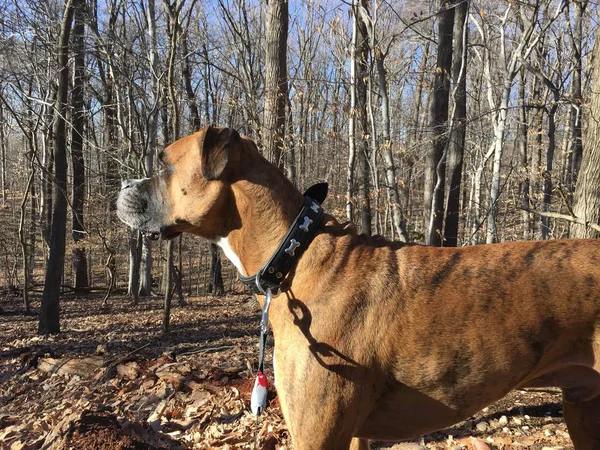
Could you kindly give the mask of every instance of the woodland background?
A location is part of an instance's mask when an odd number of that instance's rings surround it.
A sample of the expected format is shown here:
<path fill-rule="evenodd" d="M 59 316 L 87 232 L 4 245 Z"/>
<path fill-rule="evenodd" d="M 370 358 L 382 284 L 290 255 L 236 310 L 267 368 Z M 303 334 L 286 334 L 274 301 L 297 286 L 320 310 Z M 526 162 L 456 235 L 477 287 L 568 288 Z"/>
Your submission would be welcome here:
<path fill-rule="evenodd" d="M 0 0 L 0 227 L 0 449 L 116 448 L 253 448 L 256 423 L 248 408 L 257 354 L 259 306 L 238 281 L 235 270 L 210 243 L 186 235 L 171 242 L 152 242 L 117 221 L 114 204 L 122 179 L 152 176 L 158 151 L 175 140 L 208 124 L 232 127 L 254 139 L 265 156 L 280 167 L 301 191 L 315 182 L 329 181 L 331 192 L 323 207 L 341 220 L 352 220 L 361 232 L 432 245 L 457 246 L 516 240 L 593 237 L 600 231 L 600 86 L 597 3 L 590 1 L 516 0 L 308 0 Z M 572 448 L 562 415 L 560 390 L 518 390 L 460 424 L 416 440 L 394 445 L 393 449 L 506 449 L 563 450 Z M 289 449 L 289 440 L 274 390 L 256 433 L 261 449 Z M 271 352 L 267 352 L 267 376 L 272 379 Z M 170 312 L 173 293 L 180 300 Z M 391 448 L 381 442 L 371 448 Z"/>
<path fill-rule="evenodd" d="M 140 296 L 165 293 L 167 310 L 174 290 L 182 303 L 186 295 L 241 289 L 231 266 L 222 264 L 217 248 L 187 235 L 174 243 L 152 243 L 117 221 L 113 203 L 122 179 L 149 176 L 156 169 L 155 154 L 168 143 L 207 124 L 232 127 L 256 140 L 265 155 L 278 165 L 301 190 L 323 179 L 331 184 L 326 209 L 341 218 L 353 220 L 361 232 L 436 245 L 470 245 L 508 240 L 593 236 L 600 212 L 597 121 L 598 83 L 593 70 L 598 7 L 590 1 L 414 1 L 314 0 L 306 2 L 231 0 L 0 1 L 0 218 L 4 232 L 0 237 L 0 281 L 5 293 L 21 295 L 26 312 L 31 309 L 30 294 L 42 292 L 39 333 L 59 332 L 59 300 L 61 292 L 126 289 L 136 303 Z"/>

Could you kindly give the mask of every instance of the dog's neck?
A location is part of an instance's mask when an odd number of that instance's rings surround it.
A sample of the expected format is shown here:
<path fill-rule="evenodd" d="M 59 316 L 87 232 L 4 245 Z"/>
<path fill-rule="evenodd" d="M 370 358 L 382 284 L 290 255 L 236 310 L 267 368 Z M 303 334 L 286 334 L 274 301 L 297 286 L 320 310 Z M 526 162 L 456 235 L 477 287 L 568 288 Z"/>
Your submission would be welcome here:
<path fill-rule="evenodd" d="M 232 229 L 226 238 L 216 241 L 241 274 L 246 276 L 254 274 L 260 270 L 277 249 L 302 206 L 304 199 L 301 193 L 279 172 L 263 170 L 261 166 L 269 163 L 261 158 L 246 172 L 254 174 L 232 184 L 233 201 L 241 219 L 239 228 Z"/>

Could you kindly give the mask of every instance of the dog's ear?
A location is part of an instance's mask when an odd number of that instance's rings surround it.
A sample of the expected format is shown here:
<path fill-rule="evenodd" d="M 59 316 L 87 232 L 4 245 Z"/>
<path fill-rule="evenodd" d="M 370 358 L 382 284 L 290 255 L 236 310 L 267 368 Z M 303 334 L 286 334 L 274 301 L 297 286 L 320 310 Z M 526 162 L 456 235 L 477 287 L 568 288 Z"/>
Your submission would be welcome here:
<path fill-rule="evenodd" d="M 323 203 L 327 195 L 328 191 L 328 183 L 322 182 L 323 183 L 318 183 L 310 187 L 304 192 L 304 196 L 307 196 L 311 198 L 321 204 Z"/>
<path fill-rule="evenodd" d="M 229 128 L 217 128 L 208 126 L 203 129 L 200 139 L 201 163 L 201 168 L 203 177 L 208 180 L 214 180 L 220 177 L 228 162 L 229 158 L 229 150 L 231 145 L 235 142 L 240 139 L 238 132 Z"/>

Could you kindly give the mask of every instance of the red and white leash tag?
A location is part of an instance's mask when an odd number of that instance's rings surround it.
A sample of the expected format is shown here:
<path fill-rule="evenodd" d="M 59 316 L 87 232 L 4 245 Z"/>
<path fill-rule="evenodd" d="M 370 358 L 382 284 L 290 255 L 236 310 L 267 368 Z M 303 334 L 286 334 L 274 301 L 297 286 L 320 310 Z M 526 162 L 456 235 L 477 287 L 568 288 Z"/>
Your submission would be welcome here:
<path fill-rule="evenodd" d="M 256 416 L 260 415 L 265 409 L 267 404 L 267 397 L 268 393 L 267 384 L 267 379 L 263 372 L 259 371 L 256 378 L 253 390 L 251 396 L 251 402 L 250 406 L 252 413 Z"/>

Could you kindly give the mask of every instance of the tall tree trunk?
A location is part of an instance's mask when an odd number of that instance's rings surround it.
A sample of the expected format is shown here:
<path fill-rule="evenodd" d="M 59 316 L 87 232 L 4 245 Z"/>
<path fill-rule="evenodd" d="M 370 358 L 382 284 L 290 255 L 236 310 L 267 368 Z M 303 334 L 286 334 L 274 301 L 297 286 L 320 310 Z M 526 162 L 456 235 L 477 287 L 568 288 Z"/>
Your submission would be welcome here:
<path fill-rule="evenodd" d="M 556 146 L 555 132 L 556 130 L 556 111 L 557 111 L 560 94 L 557 89 L 554 93 L 554 100 L 548 114 L 548 144 L 546 156 L 546 168 L 543 175 L 544 180 L 543 193 L 543 211 L 545 212 L 549 211 L 552 198 L 552 176 L 554 155 Z M 541 224 L 542 239 L 549 239 L 549 217 L 545 216 L 541 216 Z"/>
<path fill-rule="evenodd" d="M 33 146 L 31 143 L 31 138 L 29 140 L 31 167 L 29 176 L 23 197 L 20 207 L 20 216 L 18 232 L 21 249 L 23 270 L 23 287 L 22 292 L 25 312 L 30 314 L 30 303 L 29 292 L 30 274 L 31 270 L 30 265 L 30 252 L 34 252 L 32 248 L 28 247 L 25 236 L 25 226 L 26 206 L 28 197 L 31 193 L 31 189 L 34 183 L 35 173 L 35 164 L 32 162 L 36 160 L 33 154 Z"/>
<path fill-rule="evenodd" d="M 449 184 L 444 233 L 444 246 L 456 247 L 458 243 L 458 235 L 460 211 L 460 202 L 462 183 L 462 175 L 467 113 L 466 107 L 467 103 L 466 88 L 468 29 L 465 25 L 469 7 L 469 1 L 462 1 L 456 7 L 455 15 L 453 52 L 454 56 L 452 67 L 452 77 L 454 97 L 454 104 L 451 133 L 448 152 Z"/>
<path fill-rule="evenodd" d="M 287 44 L 289 16 L 288 11 L 288 0 L 267 0 L 266 27 L 265 70 L 265 101 L 262 134 L 261 138 L 267 158 L 279 167 L 283 169 L 284 162 L 283 153 L 285 144 L 286 120 L 286 110 L 288 99 L 287 68 Z"/>
<path fill-rule="evenodd" d="M 167 254 L 166 267 L 165 274 L 167 278 L 166 285 L 166 290 L 164 298 L 163 309 L 163 333 L 167 334 L 170 330 L 170 314 L 172 297 L 173 291 L 172 287 L 173 269 L 173 240 L 169 240 L 167 244 Z"/>
<path fill-rule="evenodd" d="M 356 66 L 356 108 L 355 113 L 358 119 L 358 132 L 359 140 L 356 148 L 357 166 L 357 178 L 358 182 L 357 191 L 359 211 L 359 232 L 371 235 L 371 222 L 370 187 L 370 171 L 369 128 L 367 110 L 367 81 L 370 75 L 368 62 L 369 48 L 368 32 L 365 23 L 358 16 L 358 7 L 368 9 L 367 0 L 354 0 L 353 13 L 357 31 L 355 62 Z"/>
<path fill-rule="evenodd" d="M 148 26 L 148 32 L 150 39 L 149 60 L 152 71 L 152 88 L 154 104 L 148 119 L 148 147 L 144 156 L 144 168 L 146 177 L 150 177 L 153 173 L 154 157 L 157 146 L 158 115 L 159 111 L 158 106 L 161 93 L 160 90 L 160 83 L 158 75 L 158 57 L 156 31 L 156 21 L 155 0 L 147 0 L 146 19 Z M 152 265 L 153 261 L 152 252 L 152 241 L 144 236 L 142 236 L 142 245 L 140 267 L 139 295 L 143 296 L 147 296 L 151 295 L 152 283 Z"/>
<path fill-rule="evenodd" d="M 175 142 L 179 138 L 180 126 L 179 110 L 175 90 L 175 60 L 176 56 L 180 30 L 179 21 L 179 14 L 183 5 L 184 0 L 178 5 L 176 0 L 172 5 L 169 0 L 163 0 L 169 17 L 169 25 L 168 29 L 169 41 L 169 52 L 167 72 L 167 92 L 171 106 L 172 114 L 172 137 Z M 169 332 L 169 320 L 171 303 L 173 291 L 173 275 L 174 271 L 173 262 L 173 255 L 174 251 L 172 239 L 167 242 L 167 255 L 164 272 L 164 281 L 163 285 L 165 289 L 163 325 L 163 333 Z"/>
<path fill-rule="evenodd" d="M 72 104 L 72 117 L 71 150 L 73 178 L 72 195 L 72 236 L 74 243 L 72 254 L 72 259 L 75 293 L 82 293 L 89 289 L 86 250 L 84 243 L 85 239 L 84 214 L 85 188 L 85 169 L 83 147 L 84 126 L 85 120 L 84 97 L 85 62 L 84 35 L 85 29 L 84 24 L 85 4 L 84 0 L 78 0 L 75 6 L 74 16 L 73 35 L 74 68 L 73 87 L 71 98 Z"/>
<path fill-rule="evenodd" d="M 598 63 L 600 59 L 600 45 L 595 45 L 593 60 L 596 62 L 593 72 L 589 109 L 588 113 L 584 116 L 585 120 L 583 144 L 586 149 L 583 155 L 579 174 L 574 196 L 573 212 L 576 217 L 590 223 L 600 224 L 600 93 L 600 67 Z M 600 238 L 600 233 L 587 227 L 577 224 L 571 224 L 571 238 Z M 600 38 L 600 30 L 596 34 L 597 43 Z"/>
<path fill-rule="evenodd" d="M 582 17 L 588 2 L 587 0 L 579 0 L 571 3 L 574 8 L 574 21 L 573 28 L 571 32 L 572 42 L 572 50 L 571 57 L 573 68 L 571 84 L 571 99 L 570 118 L 571 142 L 567 166 L 567 187 L 569 195 L 568 199 L 572 203 L 574 190 L 577 183 L 578 174 L 580 169 L 583 149 L 582 142 L 582 56 L 583 33 Z M 567 16 L 568 23 L 570 27 L 570 21 Z"/>
<path fill-rule="evenodd" d="M 357 106 L 357 63 L 356 65 L 357 53 L 358 27 L 357 23 L 358 19 L 356 13 L 354 16 L 352 31 L 352 37 L 350 49 L 350 98 L 348 128 L 348 158 L 346 184 L 346 214 L 349 221 L 354 221 L 354 195 L 356 191 L 355 184 L 356 152 L 356 128 Z M 306 133 L 306 118 L 305 124 L 302 128 L 303 132 Z M 302 106 L 304 106 L 304 97 L 302 100 Z"/>
<path fill-rule="evenodd" d="M 448 141 L 447 126 L 449 105 L 450 79 L 452 60 L 452 45 L 454 22 L 454 0 L 450 3 L 446 0 L 441 0 L 440 10 L 438 14 L 438 41 L 437 58 L 434 81 L 432 89 L 432 101 L 430 105 L 430 126 L 433 136 L 432 146 L 428 155 L 425 176 L 425 187 L 424 210 L 429 216 L 429 221 L 426 237 L 426 245 L 442 246 L 443 214 L 443 204 L 445 188 L 445 152 Z"/>
<path fill-rule="evenodd" d="M 54 150 L 55 141 L 54 130 L 54 125 L 48 128 L 44 138 L 43 159 L 44 170 L 42 171 L 41 208 L 41 212 L 40 210 L 42 234 L 45 243 L 48 249 L 51 244 L 52 210 L 53 210 L 53 182 L 51 174 L 54 172 L 54 159 L 55 155 Z M 47 121 L 54 123 L 54 113 L 52 108 L 48 108 Z M 52 96 L 54 104 L 57 102 L 58 91 L 55 91 Z"/>
<path fill-rule="evenodd" d="M 138 305 L 139 296 L 140 270 L 141 266 L 140 262 L 142 254 L 142 233 L 138 230 L 131 228 L 129 242 L 130 246 L 129 251 L 129 259 L 130 265 L 129 270 L 128 291 L 128 295 L 133 297 L 134 301 L 134 305 Z"/>
<path fill-rule="evenodd" d="M 5 128 L 3 108 L 4 107 L 3 102 L 0 102 L 0 179 L 1 201 L 2 203 L 0 207 L 5 207 L 7 200 L 6 172 L 6 147 Z M 2 88 L 0 84 L 0 93 Z"/>
<path fill-rule="evenodd" d="M 546 212 L 549 210 L 552 197 L 552 176 L 554 155 L 556 147 L 556 115 L 558 108 L 561 95 L 561 91 L 553 82 L 548 75 L 544 74 L 541 68 L 535 67 L 527 61 L 523 62 L 524 67 L 535 75 L 547 88 L 552 95 L 552 102 L 548 112 L 548 128 L 547 133 L 548 139 L 548 143 L 546 155 L 546 166 L 543 175 L 543 211 Z M 541 216 L 541 227 L 542 239 L 548 239 L 549 235 L 549 217 Z"/>
<path fill-rule="evenodd" d="M 368 10 L 359 5 L 358 9 L 360 18 L 362 21 L 369 38 L 369 45 L 376 66 L 380 99 L 381 97 L 382 133 L 383 142 L 381 146 L 382 155 L 385 165 L 385 172 L 387 187 L 388 198 L 391 205 L 392 213 L 392 221 L 395 233 L 401 241 L 406 242 L 410 239 L 406 227 L 406 223 L 402 213 L 400 198 L 396 176 L 396 169 L 392 152 L 393 142 L 391 136 L 391 129 L 390 108 L 388 90 L 387 72 L 385 68 L 385 59 L 386 55 L 383 48 L 376 42 L 374 25 L 373 21 L 369 16 Z M 372 134 L 374 141 L 376 134 L 374 128 Z"/>
<path fill-rule="evenodd" d="M 69 41 L 74 12 L 73 0 L 67 0 L 65 4 L 58 46 L 58 89 L 54 125 L 54 163 L 55 169 L 54 176 L 56 185 L 54 191 L 50 249 L 49 258 L 46 265 L 46 273 L 39 318 L 38 333 L 43 334 L 58 333 L 60 329 L 59 314 L 59 303 L 60 291 L 64 267 L 66 231 L 67 199 L 67 156 L 66 121 L 69 81 L 68 63 Z"/>
<path fill-rule="evenodd" d="M 530 206 L 530 173 L 528 153 L 528 132 L 529 128 L 528 123 L 526 99 L 525 72 L 521 70 L 519 81 L 519 111 L 518 118 L 516 142 L 515 142 L 520 164 L 519 170 L 520 174 L 520 185 L 519 190 L 521 198 L 522 216 L 523 239 L 527 240 L 531 239 L 531 218 L 529 210 Z"/>

